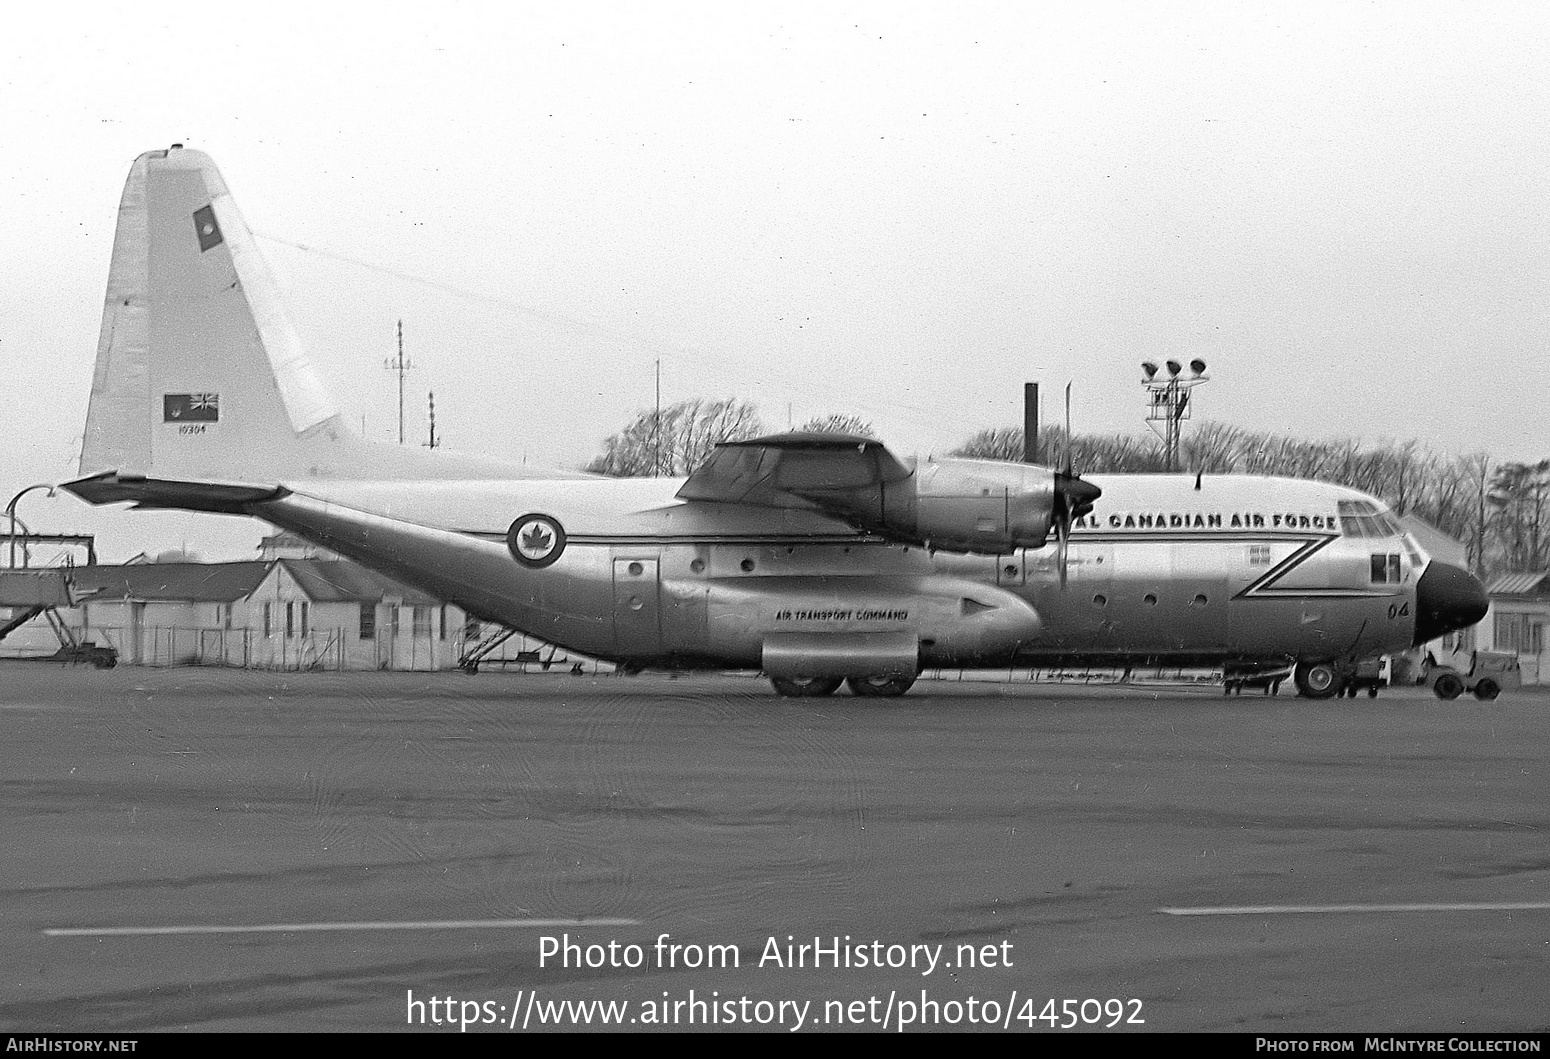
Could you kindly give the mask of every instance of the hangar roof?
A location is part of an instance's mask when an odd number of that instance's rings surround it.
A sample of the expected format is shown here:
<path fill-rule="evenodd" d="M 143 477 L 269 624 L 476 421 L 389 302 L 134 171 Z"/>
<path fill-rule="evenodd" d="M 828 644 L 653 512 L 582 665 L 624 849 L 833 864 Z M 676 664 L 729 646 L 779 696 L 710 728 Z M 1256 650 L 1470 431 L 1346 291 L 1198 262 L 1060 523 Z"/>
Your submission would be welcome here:
<path fill-rule="evenodd" d="M 223 563 L 161 562 L 77 567 L 72 570 L 76 599 L 128 599 L 140 601 L 216 602 L 229 603 L 246 597 L 256 589 L 268 571 L 270 563 L 259 561 L 240 561 Z"/>
<path fill-rule="evenodd" d="M 276 565 L 284 566 L 308 598 L 315 602 L 374 602 L 391 599 L 410 605 L 436 606 L 440 600 L 345 560 L 284 559 L 212 563 L 190 562 L 154 562 L 76 567 L 72 571 L 76 601 L 125 599 L 146 602 L 191 602 L 232 603 L 252 595 Z"/>
<path fill-rule="evenodd" d="M 1503 575 L 1492 581 L 1487 589 L 1488 595 L 1539 595 L 1544 593 L 1549 586 L 1544 585 L 1546 578 L 1550 576 L 1550 570 L 1534 573 L 1520 573 Z"/>

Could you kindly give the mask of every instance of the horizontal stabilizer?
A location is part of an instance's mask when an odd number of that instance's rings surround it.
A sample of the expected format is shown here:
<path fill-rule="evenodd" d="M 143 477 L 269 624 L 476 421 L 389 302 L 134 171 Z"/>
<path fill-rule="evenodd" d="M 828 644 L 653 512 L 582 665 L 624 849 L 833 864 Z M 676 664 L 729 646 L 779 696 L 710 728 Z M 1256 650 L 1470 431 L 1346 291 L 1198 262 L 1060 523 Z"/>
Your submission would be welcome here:
<path fill-rule="evenodd" d="M 291 491 L 282 486 L 258 486 L 238 484 L 173 481 L 107 472 L 64 484 L 62 488 L 95 505 L 123 502 L 132 502 L 141 509 L 173 509 L 245 515 L 251 505 L 285 497 Z"/>

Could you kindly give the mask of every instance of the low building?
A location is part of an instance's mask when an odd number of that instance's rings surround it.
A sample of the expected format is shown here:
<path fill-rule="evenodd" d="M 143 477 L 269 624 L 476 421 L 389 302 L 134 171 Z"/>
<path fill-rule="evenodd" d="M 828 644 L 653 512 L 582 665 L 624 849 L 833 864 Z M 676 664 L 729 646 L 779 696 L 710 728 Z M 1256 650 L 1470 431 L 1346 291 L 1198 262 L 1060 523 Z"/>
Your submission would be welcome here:
<path fill-rule="evenodd" d="M 80 605 L 60 613 L 79 639 L 117 648 L 121 664 L 186 664 L 200 661 L 224 647 L 224 633 L 232 628 L 233 613 L 264 579 L 268 564 L 257 561 L 222 563 L 172 562 L 138 562 L 117 566 L 85 566 L 72 571 L 73 593 Z"/>
<path fill-rule="evenodd" d="M 256 640 L 257 664 L 282 668 L 433 670 L 456 667 L 466 639 L 466 615 L 459 609 L 344 559 L 277 559 L 249 602 L 257 614 L 248 624 L 263 634 Z"/>
<path fill-rule="evenodd" d="M 57 617 L 80 639 L 115 648 L 124 665 L 210 664 L 257 668 L 437 670 L 456 667 L 466 651 L 504 630 L 469 618 L 462 610 L 341 558 L 270 558 L 252 561 L 213 563 L 137 561 L 121 565 L 76 567 L 71 573 L 75 606 L 57 610 Z M 58 646 L 57 636 L 45 619 L 39 618 L 13 631 L 0 645 L 0 656 L 51 654 Z M 484 666 L 525 665 L 552 655 L 540 641 L 513 634 L 483 660 Z"/>
<path fill-rule="evenodd" d="M 1545 626 L 1550 623 L 1550 570 L 1534 573 L 1509 574 L 1497 577 L 1487 587 L 1490 606 L 1485 619 L 1480 623 L 1475 646 L 1481 649 L 1518 653 L 1523 684 L 1550 683 L 1550 656 L 1546 652 Z"/>

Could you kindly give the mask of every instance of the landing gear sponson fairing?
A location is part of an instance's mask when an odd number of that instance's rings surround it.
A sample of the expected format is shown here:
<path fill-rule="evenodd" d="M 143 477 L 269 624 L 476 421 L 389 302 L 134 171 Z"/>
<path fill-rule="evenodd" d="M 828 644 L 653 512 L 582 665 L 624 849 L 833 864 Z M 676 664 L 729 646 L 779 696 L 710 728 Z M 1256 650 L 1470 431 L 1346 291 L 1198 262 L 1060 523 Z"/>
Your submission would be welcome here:
<path fill-rule="evenodd" d="M 121 203 L 79 479 L 66 487 L 88 501 L 255 516 L 493 621 L 628 668 L 760 668 L 783 694 L 830 694 L 845 680 L 858 695 L 900 695 L 925 667 L 996 667 L 1061 663 L 1217 665 L 1244 672 L 1293 662 L 1304 694 L 1334 695 L 1344 666 L 1473 624 L 1486 610 L 1481 586 L 1465 572 L 1429 559 L 1375 498 L 1313 481 L 1225 476 L 1071 476 L 1029 465 L 953 459 L 900 460 L 875 440 L 837 435 L 787 434 L 724 445 L 689 478 L 616 480 L 531 472 L 492 460 L 367 442 L 350 431 L 285 320 L 256 246 L 212 161 L 198 151 L 176 149 L 145 154 L 134 162 Z"/>

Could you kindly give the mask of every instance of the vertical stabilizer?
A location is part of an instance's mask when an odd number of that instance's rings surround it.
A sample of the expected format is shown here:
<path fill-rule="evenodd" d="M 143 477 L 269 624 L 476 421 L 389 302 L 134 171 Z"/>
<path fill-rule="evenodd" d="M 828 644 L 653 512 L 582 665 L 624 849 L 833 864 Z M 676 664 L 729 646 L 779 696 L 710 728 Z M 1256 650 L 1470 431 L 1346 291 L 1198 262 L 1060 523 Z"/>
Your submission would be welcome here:
<path fill-rule="evenodd" d="M 133 163 L 121 200 L 80 466 L 82 475 L 108 470 L 167 478 L 235 481 L 322 478 L 377 478 L 530 477 L 534 474 L 496 461 L 371 443 L 356 437 L 308 361 L 300 341 L 284 315 L 272 277 L 215 164 L 204 152 L 176 148 L 143 154 Z"/>

